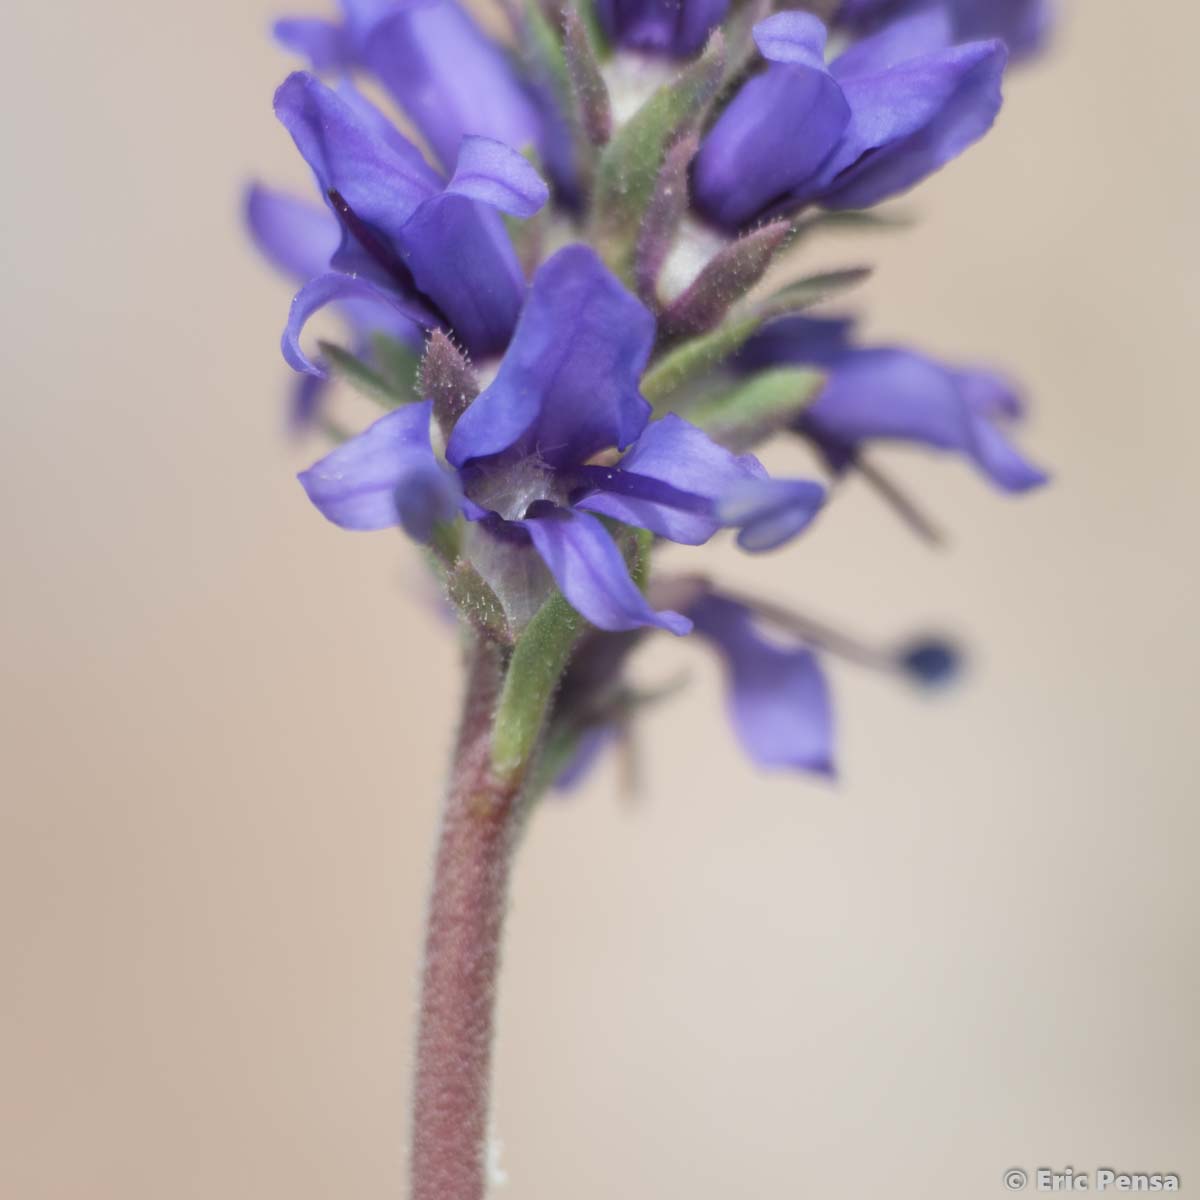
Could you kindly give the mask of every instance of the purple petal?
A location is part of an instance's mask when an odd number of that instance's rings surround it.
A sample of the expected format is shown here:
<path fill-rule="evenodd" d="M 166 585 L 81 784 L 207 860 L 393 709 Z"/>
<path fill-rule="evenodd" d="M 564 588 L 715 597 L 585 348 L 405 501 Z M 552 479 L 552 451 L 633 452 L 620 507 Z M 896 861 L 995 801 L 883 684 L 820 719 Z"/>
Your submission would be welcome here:
<path fill-rule="evenodd" d="M 654 320 L 646 307 L 626 291 L 590 248 L 575 244 L 559 251 L 537 271 L 508 349 L 492 384 L 477 398 L 458 421 L 447 445 L 447 459 L 457 466 L 517 447 L 522 453 L 537 454 L 552 467 L 577 465 L 608 446 L 627 447 L 643 431 L 651 409 L 637 388 L 654 341 Z"/>
<path fill-rule="evenodd" d="M 655 613 L 630 577 L 626 563 L 614 541 L 597 518 L 586 513 L 554 508 L 550 511 L 519 521 L 527 531 L 566 599 L 577 611 L 598 628 L 613 631 L 650 626 L 664 629 L 682 636 L 691 630 L 691 621 L 670 609 Z"/>
<path fill-rule="evenodd" d="M 525 288 L 521 267 L 498 214 L 462 196 L 444 192 L 439 177 L 373 106 L 352 91 L 336 93 L 308 74 L 296 73 L 277 92 L 277 110 L 328 196 L 332 191 L 346 207 L 344 238 L 333 262 L 339 270 L 372 278 L 405 295 L 415 288 L 429 298 L 470 350 L 483 355 L 503 349 L 515 323 Z M 479 156 L 478 148 L 468 152 L 468 161 Z"/>
<path fill-rule="evenodd" d="M 1015 58 L 1034 53 L 1043 46 L 1053 23 L 1055 4 L 1048 0 L 942 0 L 941 6 L 952 22 L 954 39 L 960 41 L 997 37 L 1005 41 Z M 933 0 L 843 0 L 838 16 L 838 23 L 856 31 L 871 31 L 886 21 L 893 22 L 912 12 L 927 10 L 933 6 Z"/>
<path fill-rule="evenodd" d="M 454 173 L 445 191 L 489 205 L 507 214 L 521 218 L 531 218 L 549 199 L 549 189 L 533 166 L 521 154 L 504 143 L 491 138 L 472 135 L 464 138 L 460 146 Z"/>
<path fill-rule="evenodd" d="M 992 422 L 974 415 L 971 421 L 972 443 L 969 453 L 987 476 L 1002 490 L 1012 493 L 1020 493 L 1046 484 L 1050 478 L 1045 472 L 1021 456 L 1014 446 Z"/>
<path fill-rule="evenodd" d="M 928 55 L 872 75 L 859 75 L 841 81 L 853 114 L 843 142 L 822 171 L 819 202 L 830 209 L 865 208 L 907 190 L 964 151 L 989 130 L 1001 106 L 1001 81 L 1008 54 L 1000 41 L 970 43 Z"/>
<path fill-rule="evenodd" d="M 318 71 L 345 69 L 354 62 L 354 53 L 351 40 L 342 26 L 333 22 L 315 18 L 283 18 L 273 25 L 274 40 L 286 49 L 307 59 L 312 69 Z"/>
<path fill-rule="evenodd" d="M 526 288 L 523 272 L 500 215 L 460 195 L 444 192 L 425 200 L 406 224 L 398 243 L 403 247 L 404 262 L 419 290 L 433 301 L 448 320 L 453 331 L 471 352 L 482 356 L 501 352 L 509 342 L 519 315 Z"/>
<path fill-rule="evenodd" d="M 986 415 L 971 405 L 971 389 L 962 387 L 962 376 L 921 355 L 898 349 L 855 350 L 832 372 L 826 386 L 801 419 L 801 426 L 819 441 L 838 451 L 871 439 L 892 439 L 920 443 L 936 449 L 959 452 L 971 459 L 998 486 L 1007 491 L 1023 491 L 1046 481 L 1046 475 L 1020 457 Z"/>
<path fill-rule="evenodd" d="M 888 22 L 877 32 L 853 44 L 831 64 L 831 73 L 840 81 L 862 76 L 876 75 L 920 57 L 949 48 L 955 41 L 949 12 L 944 6 L 934 5 Z"/>
<path fill-rule="evenodd" d="M 331 381 L 327 378 L 306 373 L 294 378 L 288 410 L 288 430 L 293 434 L 300 434 L 312 426 L 322 406 Z"/>
<path fill-rule="evenodd" d="M 620 735 L 620 729 L 614 724 L 594 726 L 586 730 L 580 737 L 569 759 L 554 781 L 554 789 L 567 792 L 577 787 L 591 770 L 601 755 Z"/>
<path fill-rule="evenodd" d="M 724 656 L 729 682 L 728 701 L 732 723 L 744 749 L 755 762 L 764 767 L 792 767 L 829 775 L 833 775 L 833 717 L 828 686 L 815 654 L 804 647 L 782 647 L 762 636 L 756 629 L 751 611 L 744 606 L 711 593 L 690 607 L 696 633 L 710 640 Z"/>
<path fill-rule="evenodd" d="M 246 221 L 256 246 L 274 267 L 296 280 L 303 281 L 328 270 L 330 261 L 340 242 L 341 232 L 336 221 L 327 210 L 260 184 L 254 184 L 247 190 L 245 204 Z"/>
<path fill-rule="evenodd" d="M 312 315 L 329 304 L 367 301 L 374 305 L 392 309 L 400 316 L 426 326 L 436 325 L 436 319 L 425 306 L 418 301 L 381 288 L 367 279 L 331 272 L 314 278 L 304 285 L 293 299 L 282 341 L 283 357 L 293 369 L 315 376 L 324 376 L 324 370 L 309 359 L 301 348 L 300 339 L 304 326 Z"/>
<path fill-rule="evenodd" d="M 951 372 L 969 407 L 980 416 L 1005 420 L 1018 420 L 1025 415 L 1025 406 L 1019 393 L 1012 382 L 993 371 L 978 369 L 961 369 Z"/>
<path fill-rule="evenodd" d="M 395 409 L 298 476 L 310 499 L 328 520 L 350 530 L 375 530 L 400 525 L 417 541 L 428 542 L 435 524 L 454 518 L 458 510 L 459 495 L 455 479 L 439 465 L 430 444 L 431 401 Z"/>
<path fill-rule="evenodd" d="M 694 167 L 693 186 L 696 203 L 705 215 L 726 228 L 738 228 L 757 218 L 777 202 L 810 182 L 838 144 L 850 119 L 850 109 L 839 85 L 822 65 L 805 65 L 795 62 L 770 64 L 766 72 L 751 79 L 737 92 L 703 142 Z M 767 44 L 777 49 L 780 38 L 767 37 Z M 790 18 L 804 14 L 779 14 Z"/>
<path fill-rule="evenodd" d="M 678 415 L 670 414 L 650 424 L 634 446 L 611 472 L 596 467 L 588 478 L 600 489 L 581 500 L 575 506 L 649 530 L 678 543 L 698 545 L 708 540 L 725 522 L 719 517 L 714 503 L 730 489 L 746 482 L 763 479 L 767 474 L 754 455 L 736 456 Z M 653 486 L 628 487 L 629 482 Z"/>
<path fill-rule="evenodd" d="M 825 71 L 825 52 L 827 33 L 825 26 L 820 19 L 811 13 L 791 11 L 779 12 L 759 22 L 753 27 L 753 38 L 758 49 L 764 58 L 772 62 L 801 65 L 820 71 Z"/>
<path fill-rule="evenodd" d="M 336 191 L 360 221 L 383 239 L 394 243 L 419 205 L 442 188 L 441 180 L 413 146 L 408 145 L 395 130 L 387 136 L 379 121 L 364 119 L 365 100 L 349 101 L 306 72 L 292 73 L 276 92 L 275 111 L 315 175 L 323 196 Z M 338 263 L 341 269 L 375 271 L 377 265 L 346 231 Z"/>
<path fill-rule="evenodd" d="M 850 341 L 855 322 L 852 318 L 830 317 L 812 317 L 798 315 L 781 318 L 768 324 L 745 345 L 736 358 L 736 365 L 743 371 L 790 364 L 801 365 L 829 366 L 842 359 L 851 350 Z"/>
<path fill-rule="evenodd" d="M 607 36 L 618 44 L 643 50 L 681 57 L 690 56 L 701 49 L 712 29 L 723 21 L 729 5 L 727 0 L 597 0 L 595 6 L 596 14 Z"/>
<path fill-rule="evenodd" d="M 370 31 L 363 56 L 370 67 L 428 141 L 440 161 L 448 167 L 454 162 L 463 137 L 473 134 L 493 138 L 518 150 L 538 142 L 539 122 L 536 108 L 522 87 L 500 47 L 487 38 L 463 8 L 451 0 L 409 0 L 398 5 Z"/>
<path fill-rule="evenodd" d="M 742 527 L 737 540 L 742 549 L 756 553 L 774 549 L 791 540 L 809 526 L 823 505 L 826 497 L 825 488 L 818 483 L 802 480 L 758 479 L 735 485 L 723 494 L 717 506 L 717 513 L 725 524 Z"/>

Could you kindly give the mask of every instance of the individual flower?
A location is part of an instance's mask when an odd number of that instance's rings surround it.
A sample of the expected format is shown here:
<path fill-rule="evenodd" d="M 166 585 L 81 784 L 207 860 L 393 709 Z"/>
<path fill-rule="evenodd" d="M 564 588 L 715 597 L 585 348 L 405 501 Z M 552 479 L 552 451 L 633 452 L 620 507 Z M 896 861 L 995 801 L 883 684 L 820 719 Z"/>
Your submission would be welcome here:
<path fill-rule="evenodd" d="M 702 48 L 709 33 L 724 20 L 729 7 L 729 0 L 596 0 L 595 13 L 604 32 L 613 43 L 639 50 L 684 57 L 694 54 Z"/>
<path fill-rule="evenodd" d="M 458 0 L 341 0 L 342 21 L 290 17 L 275 24 L 275 37 L 288 48 L 306 57 L 314 70 L 366 71 L 374 76 L 413 123 L 444 168 L 451 170 L 464 137 L 479 136 L 494 139 L 522 152 L 532 147 L 560 186 L 569 194 L 575 187 L 568 125 L 543 85 L 524 76 L 507 52 L 483 32 Z"/>
<path fill-rule="evenodd" d="M 1037 51 L 1044 45 L 1053 21 L 1053 5 L 1050 0 L 937 0 L 950 15 L 955 37 L 961 40 L 996 37 L 1005 41 L 1013 57 L 1024 57 Z M 872 31 L 885 22 L 931 6 L 934 0 L 844 0 L 835 17 L 835 24 L 855 32 Z"/>
<path fill-rule="evenodd" d="M 902 680 L 924 692 L 938 691 L 953 682 L 962 669 L 962 652 L 944 636 L 909 637 L 892 646 L 874 646 L 794 610 L 729 592 L 699 576 L 656 578 L 651 588 L 652 602 L 673 605 L 694 621 L 694 634 L 717 650 L 725 670 L 727 708 L 736 737 L 751 761 L 764 769 L 784 768 L 829 776 L 834 774 L 833 704 L 824 664 L 834 658 Z M 549 756 L 556 788 L 566 791 L 579 785 L 608 747 L 628 740 L 636 710 L 675 692 L 677 685 L 648 690 L 633 687 L 625 677 L 626 666 L 645 630 L 615 634 L 595 631 L 584 640 L 563 679 Z"/>
<path fill-rule="evenodd" d="M 256 246 L 275 269 L 300 286 L 327 272 L 342 238 L 338 222 L 327 210 L 265 185 L 255 184 L 248 188 L 245 198 L 245 221 Z M 413 346 L 419 345 L 420 329 L 391 305 L 367 298 L 350 298 L 335 306 L 351 332 L 354 353 L 366 359 L 371 356 L 371 336 L 382 333 Z M 321 376 L 305 373 L 296 383 L 290 408 L 290 421 L 294 430 L 307 426 L 315 415 L 329 381 Z"/>
<path fill-rule="evenodd" d="M 684 634 L 692 622 L 674 611 L 655 612 L 630 577 L 625 558 L 600 518 L 608 518 L 682 544 L 699 545 L 732 520 L 721 513 L 724 496 L 767 475 L 753 455 L 734 455 L 675 414 L 650 422 L 651 409 L 637 387 L 654 342 L 655 322 L 649 311 L 618 282 L 589 247 L 574 244 L 557 252 L 536 274 L 511 341 L 491 384 L 463 411 L 446 440 L 444 466 L 433 450 L 430 435 L 432 401 L 409 405 L 391 413 L 300 475 L 309 496 L 327 518 L 349 529 L 376 529 L 399 524 L 419 540 L 429 540 L 435 525 L 461 513 L 495 543 L 516 553 L 531 546 L 570 603 L 594 625 L 607 631 L 653 626 Z M 746 505 L 737 518 L 751 527 L 764 516 L 761 506 Z M 809 503 L 815 510 L 824 493 L 810 484 Z"/>
<path fill-rule="evenodd" d="M 737 229 L 769 215 L 793 211 L 815 202 L 829 209 L 865 208 L 905 191 L 965 150 L 989 129 L 1001 105 L 1000 83 L 1006 59 L 1004 44 L 994 40 L 955 45 L 951 24 L 945 11 L 932 8 L 891 23 L 825 64 L 826 27 L 813 15 L 801 12 L 778 13 L 754 26 L 754 40 L 768 67 L 741 86 L 701 144 L 693 172 L 694 197 L 701 213 L 723 228 Z"/>
<path fill-rule="evenodd" d="M 991 370 L 950 367 L 914 351 L 893 347 L 859 347 L 851 341 L 851 320 L 792 316 L 771 323 L 745 346 L 738 363 L 749 370 L 786 364 L 816 366 L 828 371 L 828 379 L 815 401 L 805 409 L 794 427 L 817 444 L 833 470 L 840 472 L 852 464 L 864 443 L 895 439 L 963 455 L 997 487 L 1007 492 L 1023 492 L 1047 482 L 1045 473 L 1022 456 L 1006 436 L 1005 429 L 1022 415 L 1020 400 L 1010 384 Z"/>
<path fill-rule="evenodd" d="M 789 644 L 765 635 L 751 607 L 711 591 L 696 600 L 687 610 L 697 634 L 711 643 L 722 656 L 727 678 L 727 706 L 733 727 L 744 750 L 756 764 L 767 768 L 790 767 L 828 776 L 833 774 L 833 714 L 828 684 L 815 651 L 793 639 Z"/>
<path fill-rule="evenodd" d="M 337 93 L 309 73 L 297 72 L 290 76 L 276 93 L 275 110 L 315 175 L 322 195 L 341 225 L 341 240 L 331 259 L 332 270 L 310 280 L 295 297 L 284 337 L 284 355 L 295 369 L 320 374 L 299 346 L 300 333 L 309 317 L 328 303 L 365 299 L 388 305 L 426 329 L 448 325 L 471 351 L 482 354 L 502 351 L 512 331 L 526 290 L 523 273 L 499 213 L 529 217 L 547 200 L 547 187 L 526 160 L 502 142 L 472 135 L 462 140 L 452 177 L 446 182 L 384 116 L 348 85 Z"/>

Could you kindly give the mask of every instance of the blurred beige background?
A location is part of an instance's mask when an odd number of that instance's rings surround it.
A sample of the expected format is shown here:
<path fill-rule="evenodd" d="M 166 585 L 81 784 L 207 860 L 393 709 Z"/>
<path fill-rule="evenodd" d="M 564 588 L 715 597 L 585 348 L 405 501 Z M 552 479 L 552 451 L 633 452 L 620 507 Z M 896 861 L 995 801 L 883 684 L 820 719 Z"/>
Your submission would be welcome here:
<path fill-rule="evenodd" d="M 574 799 L 541 812 L 519 862 L 501 1003 L 496 1122 L 512 1198 L 998 1197 L 1009 1166 L 1175 1171 L 1200 1188 L 1197 1007 L 1197 503 L 1198 167 L 1195 7 L 1080 0 L 1052 59 L 1015 77 L 995 135 L 918 194 L 921 228 L 892 238 L 825 243 L 813 261 L 875 258 L 881 270 L 862 296 L 874 334 L 1020 370 L 1038 405 L 1025 444 L 1058 475 L 1045 495 L 1006 502 L 960 465 L 893 453 L 885 459 L 952 531 L 953 550 L 932 555 L 854 485 L 812 535 L 788 553 L 753 562 L 719 551 L 719 568 L 876 637 L 948 626 L 977 647 L 970 680 L 954 694 L 926 700 L 848 668 L 835 668 L 844 779 L 837 788 L 754 773 L 738 754 L 718 706 L 716 665 L 665 638 L 645 668 L 653 678 L 690 666 L 692 688 L 647 722 L 641 804 L 624 804 L 612 762 Z M 280 438 L 286 370 L 275 351 L 288 291 L 256 263 L 237 226 L 237 188 L 247 175 L 304 181 L 268 101 L 289 62 L 264 39 L 268 2 L 8 4 L 3 114 L 2 274 L 3 798 L 0 802 L 0 1195 L 18 1200 L 361 1200 L 401 1196 L 419 927 L 441 775 L 456 698 L 455 647 L 420 590 L 418 558 L 396 538 L 345 536 L 317 519 L 290 475 L 305 459 Z"/>

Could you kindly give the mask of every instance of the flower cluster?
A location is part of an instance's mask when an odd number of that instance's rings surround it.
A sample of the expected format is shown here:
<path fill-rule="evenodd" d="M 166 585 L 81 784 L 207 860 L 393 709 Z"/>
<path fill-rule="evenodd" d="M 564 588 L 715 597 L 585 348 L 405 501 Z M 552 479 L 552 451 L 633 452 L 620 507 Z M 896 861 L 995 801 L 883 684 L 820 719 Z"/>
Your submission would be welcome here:
<path fill-rule="evenodd" d="M 295 425 L 331 431 L 340 443 L 299 477 L 308 497 L 327 519 L 352 531 L 398 527 L 425 546 L 464 625 L 515 658 L 522 643 L 564 629 L 559 667 L 541 682 L 548 708 L 538 739 L 545 782 L 570 780 L 646 699 L 625 682 L 628 656 L 653 629 L 693 635 L 715 647 L 729 668 L 731 717 L 740 740 L 756 762 L 830 773 L 834 759 L 831 705 L 821 657 L 834 652 L 928 683 L 953 673 L 954 653 L 934 640 L 875 650 L 800 615 L 695 576 L 664 577 L 652 560 L 660 540 L 699 546 L 727 528 L 749 554 L 777 549 L 807 529 L 828 499 L 823 482 L 771 477 L 753 452 L 776 435 L 807 439 L 832 478 L 858 471 L 920 528 L 926 522 L 864 456 L 873 442 L 898 441 L 961 455 L 998 489 L 1017 494 L 1045 481 L 1009 437 L 1022 409 L 1013 387 L 990 371 L 949 366 L 904 348 L 858 345 L 851 320 L 805 311 L 862 279 L 861 269 L 802 277 L 772 291 L 764 278 L 828 223 L 873 220 L 865 210 L 906 191 L 976 143 L 997 116 L 1008 53 L 1029 53 L 1045 33 L 1040 0 L 850 0 L 783 11 L 762 0 L 572 0 L 552 15 L 536 0 L 508 7 L 509 37 L 491 38 L 456 0 L 343 0 L 337 18 L 293 17 L 276 24 L 276 39 L 307 62 L 277 89 L 274 110 L 316 179 L 316 204 L 258 185 L 248 193 L 247 219 L 260 250 L 299 285 L 283 333 L 283 356 L 301 379 L 292 405 Z M 340 373 L 387 407 L 366 430 L 348 437 L 330 418 L 327 383 Z M 306 323 L 328 306 L 343 320 L 350 342 L 304 349 Z M 408 130 L 367 97 L 385 94 Z"/>

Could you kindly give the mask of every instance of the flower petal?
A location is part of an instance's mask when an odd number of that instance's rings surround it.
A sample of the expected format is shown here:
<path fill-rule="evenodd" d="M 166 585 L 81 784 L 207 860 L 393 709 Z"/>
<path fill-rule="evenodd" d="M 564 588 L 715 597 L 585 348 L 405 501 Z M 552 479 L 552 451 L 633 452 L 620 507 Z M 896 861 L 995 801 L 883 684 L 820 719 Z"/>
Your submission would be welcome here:
<path fill-rule="evenodd" d="M 614 631 L 650 626 L 665 629 L 677 635 L 689 633 L 691 621 L 670 609 L 655 613 L 630 577 L 626 563 L 614 541 L 597 518 L 589 514 L 541 504 L 535 507 L 544 510 L 519 522 L 526 530 L 568 602 L 591 623 L 602 629 Z"/>
<path fill-rule="evenodd" d="M 482 356 L 501 352 L 509 342 L 520 312 L 526 288 L 523 272 L 499 213 L 447 190 L 424 201 L 405 225 L 399 240 L 405 263 L 418 289 L 435 303 L 449 321 L 452 330 L 471 352 Z"/>
<path fill-rule="evenodd" d="M 715 594 L 707 594 L 689 608 L 697 633 L 711 641 L 724 656 L 729 682 L 728 702 L 731 720 L 742 746 L 754 761 L 764 767 L 794 767 L 826 775 L 833 775 L 833 720 L 829 689 L 816 655 L 806 647 L 782 647 L 759 634 L 749 608 Z"/>
<path fill-rule="evenodd" d="M 494 138 L 518 150 L 537 143 L 540 127 L 537 111 L 499 47 L 488 38 L 455 0 L 409 0 L 393 6 L 392 11 L 372 28 L 364 46 L 365 61 L 432 146 L 439 160 L 448 167 L 454 162 L 463 137 L 474 134 Z"/>
<path fill-rule="evenodd" d="M 256 183 L 247 190 L 245 202 L 246 221 L 256 246 L 266 259 L 280 271 L 300 282 L 328 270 L 331 257 L 337 249 L 341 238 L 341 231 L 336 221 L 327 210 L 280 191 Z"/>
<path fill-rule="evenodd" d="M 600 724 L 589 728 L 580 736 L 567 761 L 554 780 L 553 787 L 559 791 L 569 791 L 577 787 L 590 772 L 605 750 L 620 738 L 620 728 L 615 724 Z"/>
<path fill-rule="evenodd" d="M 775 549 L 794 538 L 810 525 L 826 500 L 826 490 L 820 483 L 804 480 L 758 479 L 736 484 L 723 494 L 717 505 L 717 513 L 725 524 L 741 527 L 737 542 L 742 549 L 756 553 Z"/>
<path fill-rule="evenodd" d="M 638 49 L 681 57 L 691 56 L 701 49 L 712 29 L 723 21 L 729 6 L 729 0 L 598 0 L 595 4 L 596 15 L 606 35 L 618 44 Z"/>
<path fill-rule="evenodd" d="M 644 429 L 651 410 L 637 386 L 653 345 L 655 321 L 649 311 L 621 285 L 590 248 L 574 244 L 559 251 L 540 268 L 533 281 L 510 344 L 494 380 L 463 414 L 449 439 L 446 458 L 456 466 L 517 447 L 522 453 L 537 454 L 552 467 L 576 465 L 607 446 L 627 447 Z"/>
<path fill-rule="evenodd" d="M 460 145 L 454 173 L 445 191 L 486 204 L 512 216 L 526 219 L 533 216 L 549 199 L 549 189 L 536 170 L 524 156 L 504 143 L 488 137 L 471 135 L 464 138 Z"/>
<path fill-rule="evenodd" d="M 951 371 L 931 359 L 906 350 L 882 348 L 852 351 L 832 371 L 825 388 L 801 418 L 801 426 L 836 455 L 872 438 L 911 441 L 942 450 L 958 451 L 974 461 L 996 485 L 1007 491 L 1023 491 L 1046 481 L 1045 474 L 1021 458 L 991 421 L 989 415 L 971 406 L 971 389 L 963 387 L 963 373 Z"/>
<path fill-rule="evenodd" d="M 340 24 L 317 18 L 284 18 L 275 22 L 272 32 L 276 42 L 286 49 L 307 59 L 313 71 L 322 71 L 348 68 L 354 61 L 353 47 L 346 31 Z"/>
<path fill-rule="evenodd" d="M 274 109 L 316 177 L 324 198 L 336 191 L 363 224 L 389 242 L 394 242 L 422 201 L 441 190 L 441 179 L 395 129 L 388 134 L 384 117 L 366 120 L 364 98 L 349 100 L 304 71 L 291 74 L 276 92 Z M 335 263 L 340 269 L 378 275 L 379 265 L 346 230 Z"/>
<path fill-rule="evenodd" d="M 841 88 L 814 51 L 814 34 L 809 14 L 782 13 L 757 26 L 769 51 L 786 59 L 771 63 L 765 72 L 749 80 L 733 97 L 705 139 L 696 159 L 692 181 L 696 203 L 703 213 L 725 228 L 738 228 L 756 219 L 778 202 L 810 182 L 838 144 L 850 120 L 850 108 Z"/>
<path fill-rule="evenodd" d="M 711 440 L 704 432 L 677 415 L 670 414 L 650 424 L 634 446 L 610 472 L 596 467 L 588 477 L 600 489 L 577 502 L 576 507 L 604 515 L 648 530 L 681 544 L 698 545 L 708 540 L 725 523 L 718 515 L 715 502 L 730 489 L 746 482 L 765 479 L 766 471 L 752 454 L 737 456 Z M 643 481 L 660 485 L 659 489 L 622 486 Z"/>
<path fill-rule="evenodd" d="M 873 75 L 856 76 L 841 81 L 853 114 L 841 146 L 822 170 L 819 200 L 827 209 L 865 208 L 905 191 L 959 155 L 988 131 L 1001 107 L 1001 81 L 1008 54 L 1002 42 L 973 42 L 919 58 Z"/>
<path fill-rule="evenodd" d="M 856 77 L 876 75 L 926 55 L 946 50 L 955 42 L 949 10 L 943 5 L 931 5 L 915 12 L 891 20 L 876 32 L 855 42 L 835 59 L 831 66 L 831 73 L 842 82 Z"/>
<path fill-rule="evenodd" d="M 770 322 L 751 338 L 738 354 L 735 361 L 738 369 L 751 370 L 783 365 L 828 366 L 843 358 L 851 349 L 850 340 L 855 323 L 853 318 L 794 315 Z"/>
<path fill-rule="evenodd" d="M 302 331 L 309 318 L 319 310 L 332 303 L 358 305 L 367 302 L 374 306 L 391 309 L 399 316 L 428 327 L 437 324 L 436 317 L 419 300 L 386 290 L 367 279 L 331 272 L 316 277 L 304 285 L 293 299 L 282 341 L 283 357 L 293 369 L 312 375 L 324 376 L 325 371 L 306 356 L 300 345 Z M 352 310 L 361 315 L 365 310 L 360 307 Z"/>
<path fill-rule="evenodd" d="M 459 493 L 455 479 L 439 465 L 430 444 L 430 401 L 398 408 L 374 423 L 365 432 L 344 443 L 298 477 L 311 500 L 328 520 L 350 530 L 374 530 L 400 525 L 417 541 L 428 541 L 436 523 L 454 518 L 458 510 Z"/>
<path fill-rule="evenodd" d="M 821 20 L 812 13 L 793 11 L 779 12 L 759 22 L 753 27 L 753 38 L 758 49 L 764 58 L 771 62 L 797 64 L 824 71 L 827 31 Z"/>
<path fill-rule="evenodd" d="M 312 426 L 323 405 L 325 395 L 331 384 L 330 378 L 305 373 L 293 378 L 294 382 L 291 391 L 288 409 L 288 430 L 294 434 L 300 434 Z"/>

